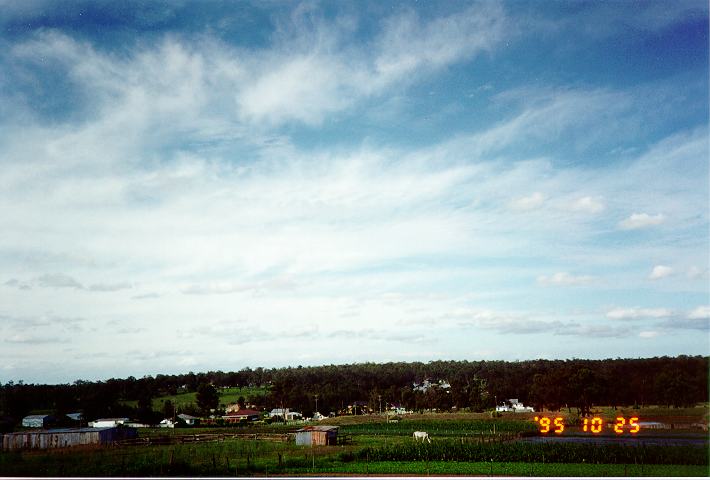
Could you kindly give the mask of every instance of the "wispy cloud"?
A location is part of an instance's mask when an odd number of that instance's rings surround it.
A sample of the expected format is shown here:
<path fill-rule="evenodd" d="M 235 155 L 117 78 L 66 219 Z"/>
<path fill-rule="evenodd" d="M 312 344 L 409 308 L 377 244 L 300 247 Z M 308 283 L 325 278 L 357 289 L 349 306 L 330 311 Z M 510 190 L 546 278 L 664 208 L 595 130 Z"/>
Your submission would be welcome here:
<path fill-rule="evenodd" d="M 130 283 L 100 283 L 98 284 L 93 284 L 88 287 L 88 291 L 101 292 L 111 292 L 134 288 Z"/>
<path fill-rule="evenodd" d="M 544 286 L 573 286 L 588 285 L 594 282 L 595 278 L 589 275 L 576 275 L 565 272 L 558 272 L 550 276 L 542 275 L 537 277 L 537 284 Z"/>
<path fill-rule="evenodd" d="M 63 288 L 82 289 L 85 287 L 71 276 L 64 274 L 44 274 L 44 275 L 37 277 L 34 281 L 38 286 L 46 288 Z"/>
<path fill-rule="evenodd" d="M 534 356 L 541 352 L 528 336 L 549 334 L 566 337 L 548 348 L 552 355 L 615 355 L 617 343 L 640 330 L 647 350 L 667 354 L 662 336 L 672 334 L 679 349 L 696 352 L 706 310 L 683 311 L 706 293 L 707 259 L 707 114 L 696 100 L 707 92 L 697 69 L 665 77 L 677 62 L 643 80 L 614 70 L 602 84 L 574 69 L 580 58 L 607 58 L 593 33 L 571 43 L 569 12 L 538 13 L 547 29 L 509 5 L 489 2 L 435 7 L 374 5 L 359 12 L 337 6 L 327 12 L 312 4 L 245 6 L 259 12 L 236 36 L 228 14 L 204 8 L 202 17 L 165 25 L 166 35 L 155 31 L 121 42 L 122 32 L 75 31 L 49 22 L 58 9 L 47 2 L 47 26 L 9 36 L 0 28 L 0 131 L 0 216 L 3 222 L 0 249 L 2 327 L 6 357 L 54 355 L 53 343 L 32 345 L 28 327 L 72 342 L 74 367 L 89 357 L 98 369 L 177 369 L 181 351 L 191 368 L 223 368 L 239 345 L 240 361 L 248 364 L 377 360 L 384 357 L 424 360 L 426 355 L 471 357 L 464 333 L 486 343 L 485 355 Z M 137 351 L 151 351 L 152 340 L 171 331 L 174 347 L 125 363 L 100 354 L 90 331 L 122 332 Z M 622 18 L 642 36 L 694 18 L 687 8 L 651 26 L 655 3 Z M 578 9 L 583 18 L 596 18 L 589 11 L 630 11 L 613 4 Z M 31 19 L 36 13 L 13 6 L 8 16 Z M 539 33 L 560 49 L 540 52 Z M 675 297 L 669 308 L 653 307 L 671 291 Z M 604 35 L 622 35 L 615 16 Z M 179 19 L 183 4 L 168 8 Z M 71 322 L 78 314 L 92 321 Z M 591 336 L 609 341 L 585 342 Z"/>
<path fill-rule="evenodd" d="M 511 208 L 518 210 L 532 210 L 541 207 L 545 201 L 545 197 L 541 192 L 535 192 L 528 196 L 518 198 L 511 201 Z"/>
<path fill-rule="evenodd" d="M 614 308 L 606 313 L 607 318 L 615 320 L 628 320 L 664 318 L 674 316 L 675 314 L 672 310 L 664 308 L 648 308 L 633 307 L 629 308 Z"/>
<path fill-rule="evenodd" d="M 601 197 L 596 197 L 586 196 L 578 199 L 573 202 L 570 206 L 571 210 L 584 212 L 592 214 L 596 214 L 604 211 L 605 207 L 605 203 Z"/>

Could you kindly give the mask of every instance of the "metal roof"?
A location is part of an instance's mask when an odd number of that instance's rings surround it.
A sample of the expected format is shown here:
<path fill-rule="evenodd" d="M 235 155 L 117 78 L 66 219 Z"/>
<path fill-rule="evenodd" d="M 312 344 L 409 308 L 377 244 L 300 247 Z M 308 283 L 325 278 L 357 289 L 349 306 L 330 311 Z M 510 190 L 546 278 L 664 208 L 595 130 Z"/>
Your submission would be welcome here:
<path fill-rule="evenodd" d="M 52 416 L 49 414 L 39 414 L 37 415 L 29 415 L 23 418 L 23 420 L 32 419 L 44 419 Z"/>
<path fill-rule="evenodd" d="M 65 428 L 55 429 L 39 430 L 29 431 L 13 432 L 5 434 L 7 435 L 13 435 L 36 434 L 43 434 L 66 433 L 96 432 L 115 429 L 117 427 L 101 427 L 97 428 L 89 427 L 84 427 L 80 428 Z"/>
<path fill-rule="evenodd" d="M 241 409 L 241 410 L 234 412 L 230 412 L 229 414 L 225 415 L 225 417 L 246 416 L 260 415 L 260 412 L 255 410 L 245 409 Z"/>
<path fill-rule="evenodd" d="M 316 426 L 307 426 L 297 431 L 297 432 L 318 431 L 337 431 L 339 427 L 337 426 L 332 426 L 318 425 Z"/>

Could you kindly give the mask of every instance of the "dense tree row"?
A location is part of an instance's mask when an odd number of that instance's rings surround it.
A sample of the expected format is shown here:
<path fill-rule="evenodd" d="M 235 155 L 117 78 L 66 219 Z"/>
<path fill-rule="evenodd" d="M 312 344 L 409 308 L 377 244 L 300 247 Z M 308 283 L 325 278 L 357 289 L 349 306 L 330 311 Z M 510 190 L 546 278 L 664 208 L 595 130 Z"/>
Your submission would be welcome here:
<path fill-rule="evenodd" d="M 415 410 L 434 409 L 449 410 L 453 408 L 480 411 L 493 406 L 504 399 L 516 398 L 539 409 L 578 408 L 582 414 L 593 405 L 633 405 L 658 404 L 678 407 L 708 401 L 708 357 L 679 356 L 642 359 L 575 360 L 539 360 L 516 362 L 492 361 L 445 361 L 378 364 L 374 363 L 269 369 L 245 369 L 235 372 L 215 372 L 149 376 L 141 378 L 111 379 L 101 382 L 77 381 L 70 385 L 38 385 L 11 382 L 0 387 L 0 416 L 8 423 L 16 422 L 30 412 L 42 411 L 60 414 L 80 409 L 88 419 L 104 416 L 125 416 L 152 419 L 164 412 L 151 412 L 151 400 L 157 396 L 200 391 L 202 409 L 214 404 L 214 397 L 204 386 L 270 386 L 268 395 L 245 399 L 265 408 L 290 407 L 310 416 L 317 409 L 324 413 L 343 411 L 357 402 L 375 411 L 394 403 Z M 437 382 L 443 379 L 450 385 L 446 388 L 433 387 L 424 392 L 412 387 L 427 379 Z M 128 407 L 121 400 L 138 400 L 138 407 Z"/>

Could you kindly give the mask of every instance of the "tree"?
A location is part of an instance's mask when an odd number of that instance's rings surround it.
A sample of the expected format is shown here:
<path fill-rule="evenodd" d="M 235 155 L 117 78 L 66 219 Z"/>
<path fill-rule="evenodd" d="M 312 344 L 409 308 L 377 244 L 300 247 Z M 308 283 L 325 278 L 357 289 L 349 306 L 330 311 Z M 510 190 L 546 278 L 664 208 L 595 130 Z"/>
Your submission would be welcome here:
<path fill-rule="evenodd" d="M 215 387 L 211 384 L 201 383 L 197 389 L 196 399 L 198 407 L 205 413 L 209 413 L 213 409 L 217 408 L 219 401 L 218 393 Z"/>
<path fill-rule="evenodd" d="M 171 418 L 173 417 L 175 413 L 175 409 L 174 405 L 171 400 L 166 400 L 163 404 L 162 413 L 164 418 Z"/>

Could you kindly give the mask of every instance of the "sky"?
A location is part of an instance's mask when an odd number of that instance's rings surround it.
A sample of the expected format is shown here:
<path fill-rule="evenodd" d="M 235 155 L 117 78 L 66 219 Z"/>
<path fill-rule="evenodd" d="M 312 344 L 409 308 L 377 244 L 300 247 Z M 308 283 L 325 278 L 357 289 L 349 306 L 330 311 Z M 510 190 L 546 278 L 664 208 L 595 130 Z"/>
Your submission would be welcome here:
<path fill-rule="evenodd" d="M 66 383 L 76 380 L 265 367 L 399 361 L 564 359 L 707 355 L 710 349 L 708 78 L 708 6 L 704 1 L 313 2 L 0 0 L 0 382 Z"/>

